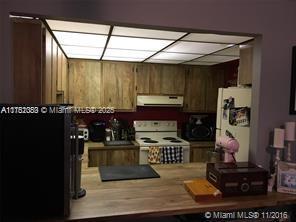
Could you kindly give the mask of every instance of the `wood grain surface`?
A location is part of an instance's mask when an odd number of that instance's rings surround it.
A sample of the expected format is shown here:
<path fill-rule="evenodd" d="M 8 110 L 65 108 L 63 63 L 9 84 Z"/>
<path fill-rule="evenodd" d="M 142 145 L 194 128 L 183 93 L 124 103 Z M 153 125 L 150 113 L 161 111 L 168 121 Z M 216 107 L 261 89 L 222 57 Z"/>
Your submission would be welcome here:
<path fill-rule="evenodd" d="M 140 180 L 132 180 L 108 182 L 101 182 L 97 168 L 91 168 L 83 169 L 82 174 L 82 185 L 87 191 L 87 195 L 83 198 L 73 201 L 72 204 L 71 214 L 68 220 L 89 221 L 102 221 L 115 220 L 119 221 L 126 220 L 160 216 L 177 215 L 219 210 L 219 211 L 241 209 L 245 208 L 268 207 L 279 205 L 296 203 L 296 195 L 284 194 L 273 192 L 266 195 L 225 198 L 212 202 L 195 202 L 184 188 L 183 181 L 192 179 L 205 177 L 205 164 L 197 163 L 189 163 L 187 164 L 151 165 L 161 177 L 159 178 Z"/>

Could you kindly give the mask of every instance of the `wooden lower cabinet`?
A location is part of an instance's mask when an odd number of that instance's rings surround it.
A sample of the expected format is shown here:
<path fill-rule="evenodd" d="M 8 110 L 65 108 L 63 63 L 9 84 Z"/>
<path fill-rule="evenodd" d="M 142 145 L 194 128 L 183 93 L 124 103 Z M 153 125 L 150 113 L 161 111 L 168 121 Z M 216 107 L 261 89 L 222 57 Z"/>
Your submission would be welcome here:
<path fill-rule="evenodd" d="M 214 146 L 214 142 L 205 142 L 205 144 L 204 145 L 201 141 L 201 144 L 195 144 L 190 146 L 190 162 L 207 162 L 208 158 L 208 152 L 210 151 L 214 151 L 215 147 Z"/>
<path fill-rule="evenodd" d="M 134 149 L 130 149 L 124 148 L 126 149 L 98 149 L 94 150 L 90 149 L 88 151 L 88 156 L 89 160 L 88 165 L 90 167 L 104 166 L 123 165 L 138 165 L 139 163 L 139 150 L 138 148 Z"/>

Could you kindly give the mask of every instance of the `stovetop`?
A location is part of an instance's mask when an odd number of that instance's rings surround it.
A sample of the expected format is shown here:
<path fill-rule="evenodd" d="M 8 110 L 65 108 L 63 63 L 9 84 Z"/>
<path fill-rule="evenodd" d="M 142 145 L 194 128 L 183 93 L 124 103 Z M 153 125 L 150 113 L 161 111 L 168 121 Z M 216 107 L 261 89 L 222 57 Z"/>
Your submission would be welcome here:
<path fill-rule="evenodd" d="M 138 136 L 138 138 L 136 134 L 136 140 L 139 144 L 141 146 L 189 146 L 189 142 L 186 141 L 176 136 L 172 135 L 171 136 L 165 135 L 164 136 L 158 135 L 156 134 L 162 134 L 156 132 L 155 135 L 143 136 Z"/>

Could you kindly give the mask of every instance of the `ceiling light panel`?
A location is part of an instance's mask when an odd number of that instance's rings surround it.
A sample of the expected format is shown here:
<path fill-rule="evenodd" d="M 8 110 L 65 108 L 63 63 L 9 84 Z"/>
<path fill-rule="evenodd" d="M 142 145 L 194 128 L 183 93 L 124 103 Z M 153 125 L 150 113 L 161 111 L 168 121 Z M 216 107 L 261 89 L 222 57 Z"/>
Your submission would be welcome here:
<path fill-rule="evenodd" d="M 206 56 L 199 58 L 193 61 L 211 62 L 216 62 L 221 63 L 234 60 L 239 59 L 239 57 L 233 56 L 225 56 L 213 55 L 210 55 Z"/>
<path fill-rule="evenodd" d="M 87 55 L 73 54 L 68 54 L 68 56 L 67 54 L 68 58 L 72 58 L 87 59 L 94 59 L 99 60 L 100 58 L 100 56 L 91 55 Z"/>
<path fill-rule="evenodd" d="M 123 61 L 136 62 L 140 62 L 144 60 L 141 58 L 123 57 L 104 56 L 103 59 L 104 60 L 108 60 L 119 61 Z"/>
<path fill-rule="evenodd" d="M 106 49 L 104 56 L 109 57 L 115 57 L 134 58 L 138 58 L 142 60 L 154 54 L 156 52 L 154 51 L 145 51 L 133 50 L 115 49 Z"/>
<path fill-rule="evenodd" d="M 182 60 L 178 61 L 180 60 L 171 60 L 157 59 L 153 59 L 151 58 L 147 60 L 144 62 L 149 63 L 160 63 L 175 64 L 179 64 L 183 62 L 184 62 L 184 60 L 180 61 Z"/>
<path fill-rule="evenodd" d="M 189 42 L 182 41 L 178 41 L 171 46 L 164 50 L 164 51 L 169 52 L 191 53 L 202 54 L 208 54 L 225 48 L 229 46 L 226 44 L 207 43 Z"/>
<path fill-rule="evenodd" d="M 76 46 L 61 45 L 64 51 L 67 55 L 70 54 L 88 55 L 102 56 L 103 48 L 88 47 Z"/>
<path fill-rule="evenodd" d="M 152 57 L 152 59 L 163 60 L 184 60 L 191 60 L 199 57 L 204 55 L 195 54 L 183 53 L 174 53 L 164 52 L 160 52 Z"/>
<path fill-rule="evenodd" d="M 107 35 L 109 32 L 110 26 L 108 25 L 101 25 L 88 23 L 72 22 L 56 20 L 46 20 L 52 31 L 53 30 L 67 31 L 74 32 L 92 33 L 95 34 L 103 34 Z"/>
<path fill-rule="evenodd" d="M 137 50 L 154 51 L 158 51 L 165 47 L 173 42 L 174 41 L 168 40 L 163 40 L 153 39 L 141 38 L 127 37 L 111 36 L 111 37 L 108 44 L 107 49 L 111 48 L 116 49 L 124 49 Z"/>
<path fill-rule="evenodd" d="M 104 47 L 106 43 L 107 37 L 106 35 L 88 34 L 80 33 L 55 31 L 53 32 L 56 37 L 58 41 L 61 45 L 71 45 L 78 46 L 97 47 Z"/>
<path fill-rule="evenodd" d="M 224 35 L 213 34 L 195 33 L 191 33 L 183 38 L 182 40 L 196 41 L 203 42 L 223 43 L 235 43 L 235 44 L 239 43 L 253 39 L 253 37 L 242 36 Z"/>
<path fill-rule="evenodd" d="M 218 64 L 217 62 L 203 62 L 195 61 L 192 61 L 184 63 L 186 65 L 207 65 L 208 66 Z"/>
<path fill-rule="evenodd" d="M 213 54 L 218 55 L 224 55 L 235 56 L 239 56 L 239 46 L 236 45 L 236 46 L 231 47 L 220 51 Z"/>
<path fill-rule="evenodd" d="M 116 26 L 113 28 L 112 35 L 124 36 L 139 37 L 151 38 L 162 39 L 174 40 L 178 39 L 187 33 L 182 32 L 164 31 L 159 30 L 145 29 L 133 28 Z"/>

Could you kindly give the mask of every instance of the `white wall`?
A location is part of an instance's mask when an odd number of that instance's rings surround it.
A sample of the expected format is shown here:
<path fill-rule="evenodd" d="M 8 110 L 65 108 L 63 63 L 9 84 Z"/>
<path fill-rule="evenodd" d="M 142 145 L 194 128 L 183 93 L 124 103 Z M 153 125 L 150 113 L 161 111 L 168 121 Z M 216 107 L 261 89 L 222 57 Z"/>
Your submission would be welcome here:
<path fill-rule="evenodd" d="M 12 98 L 10 93 L 12 78 L 9 74 L 10 52 L 9 46 L 10 42 L 9 27 L 7 17 L 9 11 L 31 13 L 69 19 L 81 19 L 87 21 L 114 23 L 149 26 L 155 26 L 171 28 L 216 31 L 238 33 L 247 33 L 262 34 L 262 39 L 257 40 L 257 46 L 258 56 L 255 73 L 253 87 L 251 143 L 251 157 L 254 162 L 267 166 L 269 157 L 265 150 L 268 145 L 269 134 L 272 129 L 279 126 L 286 120 L 295 120 L 295 116 L 289 116 L 289 96 L 291 72 L 291 59 L 292 45 L 296 45 L 296 4 L 294 0 L 210 0 L 108 0 L 52 1 L 47 0 L 39 1 L 29 0 L 25 1 L 17 0 L 9 0 L 5 8 L 2 2 L 1 11 L 1 36 L 4 32 L 4 42 L 1 38 L 1 61 L 0 101 L 8 101 Z"/>

